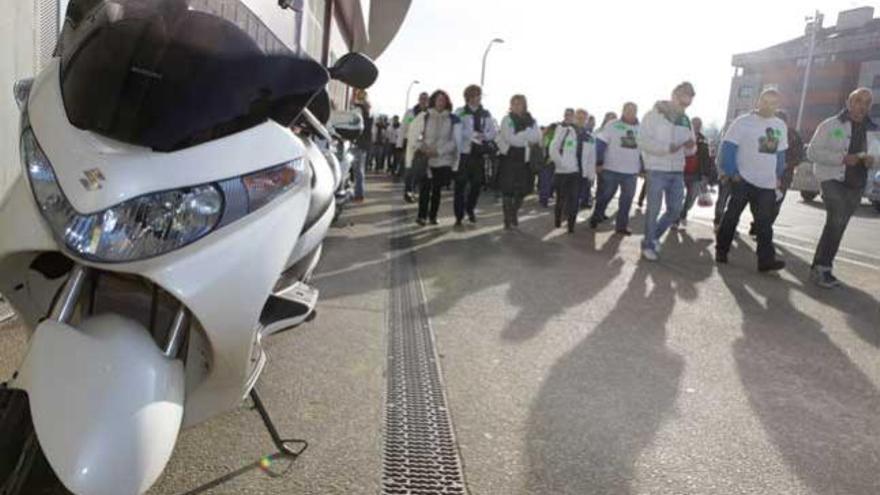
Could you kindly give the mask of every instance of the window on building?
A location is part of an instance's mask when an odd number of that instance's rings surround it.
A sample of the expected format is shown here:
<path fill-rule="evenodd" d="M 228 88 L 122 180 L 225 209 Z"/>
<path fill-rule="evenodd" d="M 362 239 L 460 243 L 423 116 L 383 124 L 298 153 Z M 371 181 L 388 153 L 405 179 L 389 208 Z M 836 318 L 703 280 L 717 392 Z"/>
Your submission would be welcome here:
<path fill-rule="evenodd" d="M 320 60 L 322 55 L 323 39 L 323 31 L 325 18 L 326 0 L 308 0 L 309 9 L 305 18 L 306 30 L 305 50 L 313 59 Z"/>
<path fill-rule="evenodd" d="M 739 88 L 738 93 L 738 98 L 754 98 L 754 87 L 745 85 Z"/>

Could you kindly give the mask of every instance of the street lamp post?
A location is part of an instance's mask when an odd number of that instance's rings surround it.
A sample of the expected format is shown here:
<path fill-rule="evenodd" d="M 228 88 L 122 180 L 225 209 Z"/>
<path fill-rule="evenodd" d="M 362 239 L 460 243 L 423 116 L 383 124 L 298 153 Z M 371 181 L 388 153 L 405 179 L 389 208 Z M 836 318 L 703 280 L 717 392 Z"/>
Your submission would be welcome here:
<path fill-rule="evenodd" d="M 420 83 L 421 82 L 417 80 L 413 80 L 410 84 L 407 90 L 406 95 L 406 102 L 405 104 L 404 115 L 409 108 L 409 105 L 410 93 L 413 86 Z"/>
<path fill-rule="evenodd" d="M 824 15 L 817 10 L 812 18 L 808 17 L 807 21 L 811 22 L 810 29 L 810 39 L 807 57 L 804 79 L 800 101 L 796 123 L 796 129 L 799 134 L 801 130 L 806 97 L 808 89 L 816 43 L 818 33 L 822 26 Z"/>
<path fill-rule="evenodd" d="M 487 57 L 491 48 L 493 44 L 498 43 L 504 43 L 504 39 L 496 38 L 489 43 L 484 53 L 482 63 L 482 67 L 480 83 L 481 88 L 485 87 L 484 86 L 485 74 Z"/>

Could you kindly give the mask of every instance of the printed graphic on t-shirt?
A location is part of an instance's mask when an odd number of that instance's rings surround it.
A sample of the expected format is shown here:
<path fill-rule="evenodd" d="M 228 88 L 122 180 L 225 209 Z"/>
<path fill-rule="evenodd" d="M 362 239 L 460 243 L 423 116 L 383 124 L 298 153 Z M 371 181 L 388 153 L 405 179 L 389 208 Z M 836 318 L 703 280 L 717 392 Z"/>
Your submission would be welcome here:
<path fill-rule="evenodd" d="M 632 129 L 628 129 L 625 135 L 621 136 L 620 144 L 621 148 L 628 149 L 637 149 L 637 142 L 635 134 Z"/>
<path fill-rule="evenodd" d="M 775 129 L 771 127 L 767 127 L 764 135 L 759 138 L 759 152 L 766 154 L 776 154 L 779 146 L 781 136 L 781 132 L 779 129 Z"/>
<path fill-rule="evenodd" d="M 570 138 L 568 138 L 565 140 L 564 147 L 567 148 L 573 148 L 575 145 L 575 140 Z"/>

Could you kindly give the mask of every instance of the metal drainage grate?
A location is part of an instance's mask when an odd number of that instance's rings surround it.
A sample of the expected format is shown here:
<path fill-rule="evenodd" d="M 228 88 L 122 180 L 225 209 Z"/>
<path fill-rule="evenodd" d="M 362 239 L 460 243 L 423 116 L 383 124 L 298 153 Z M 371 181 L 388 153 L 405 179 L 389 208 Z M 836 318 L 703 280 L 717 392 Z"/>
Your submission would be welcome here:
<path fill-rule="evenodd" d="M 427 311 L 427 306 L 414 255 L 410 250 L 409 240 L 403 234 L 403 211 L 397 207 L 394 212 L 397 219 L 392 237 L 391 308 L 389 315 L 389 346 L 385 428 L 383 494 L 407 495 L 416 494 L 467 494 L 463 471 L 448 409 L 443 382 Z"/>

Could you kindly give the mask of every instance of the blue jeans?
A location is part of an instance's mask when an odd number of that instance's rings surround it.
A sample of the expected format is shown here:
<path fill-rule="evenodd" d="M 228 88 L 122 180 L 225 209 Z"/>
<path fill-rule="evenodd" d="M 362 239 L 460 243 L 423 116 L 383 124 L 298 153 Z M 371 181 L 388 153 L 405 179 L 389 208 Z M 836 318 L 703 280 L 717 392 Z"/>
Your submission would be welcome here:
<path fill-rule="evenodd" d="M 826 209 L 826 220 L 820 240 L 817 246 L 812 266 L 831 269 L 845 232 L 849 222 L 861 203 L 862 189 L 855 189 L 847 187 L 844 183 L 833 180 L 821 182 L 822 199 Z"/>
<path fill-rule="evenodd" d="M 619 186 L 621 193 L 618 202 L 618 210 L 616 220 L 616 231 L 627 229 L 630 212 L 637 185 L 637 174 L 626 174 L 604 169 L 601 180 L 602 186 L 600 189 L 601 195 L 598 197 L 592 218 L 595 222 L 601 222 L 604 217 L 607 208 L 617 191 Z"/>
<path fill-rule="evenodd" d="M 356 199 L 362 199 L 364 196 L 364 174 L 367 158 L 368 160 L 368 153 L 364 150 L 358 147 L 354 147 L 352 151 L 354 159 L 352 165 L 352 169 L 354 177 L 355 187 L 354 195 Z"/>
<path fill-rule="evenodd" d="M 647 210 L 645 222 L 645 236 L 642 242 L 642 248 L 658 250 L 659 240 L 670 226 L 675 222 L 679 220 L 683 206 L 684 196 L 684 183 L 683 172 L 669 172 L 649 170 L 647 174 Z M 666 202 L 666 210 L 662 217 L 658 218 L 664 197 Z"/>
<path fill-rule="evenodd" d="M 554 183 L 553 185 L 554 175 L 554 171 L 552 167 L 548 167 L 544 166 L 538 174 L 539 190 L 539 200 L 541 205 L 547 206 L 549 200 L 553 193 Z"/>

